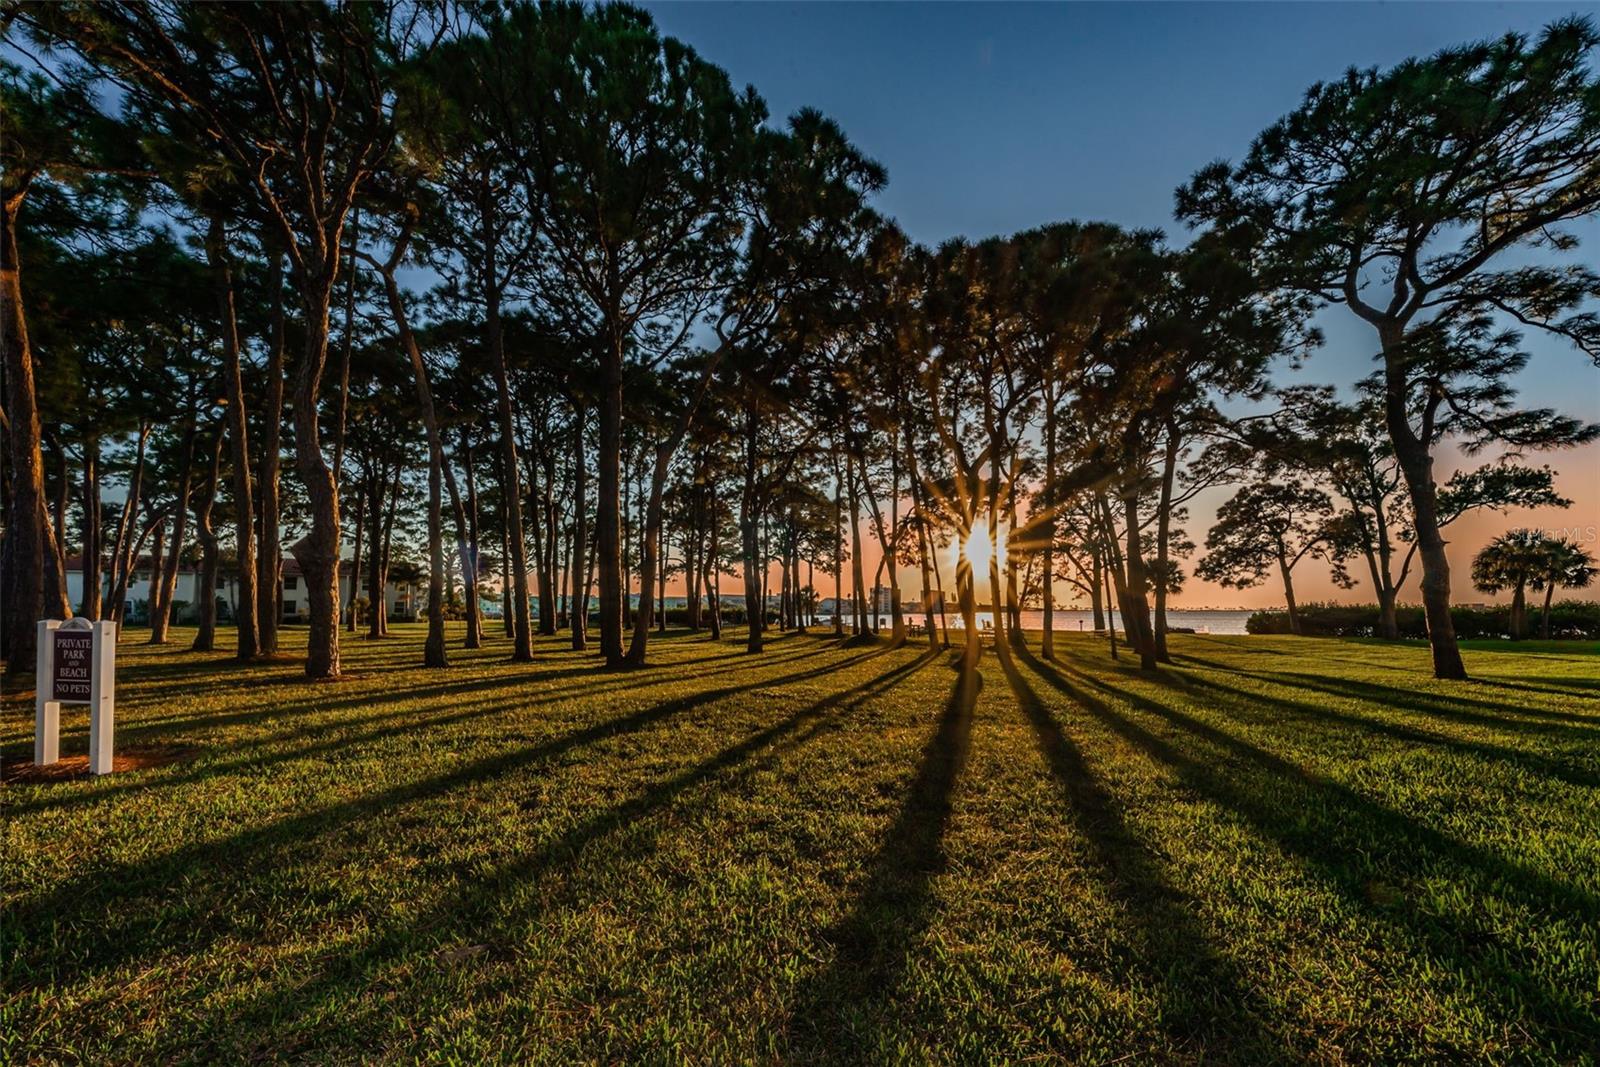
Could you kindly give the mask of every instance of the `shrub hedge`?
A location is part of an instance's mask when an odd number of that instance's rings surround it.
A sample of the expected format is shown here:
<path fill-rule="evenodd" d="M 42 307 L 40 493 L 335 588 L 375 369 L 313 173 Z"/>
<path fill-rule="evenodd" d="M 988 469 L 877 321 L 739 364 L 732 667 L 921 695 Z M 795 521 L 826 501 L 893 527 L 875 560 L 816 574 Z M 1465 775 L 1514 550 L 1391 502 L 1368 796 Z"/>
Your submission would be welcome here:
<path fill-rule="evenodd" d="M 1357 605 L 1330 603 L 1310 603 L 1299 608 L 1303 634 L 1309 636 L 1371 637 L 1376 635 L 1379 612 L 1376 604 Z M 1551 609 L 1551 638 L 1600 640 L 1600 602 L 1569 600 L 1556 602 Z M 1485 608 L 1452 606 L 1452 615 L 1458 638 L 1509 638 L 1510 605 L 1498 605 Z M 1253 634 L 1290 634 L 1288 614 L 1282 609 L 1254 612 L 1246 622 L 1247 632 Z M 1404 638 L 1427 638 L 1423 609 L 1417 605 L 1401 605 L 1396 613 L 1400 636 Z M 1542 634 L 1543 608 L 1541 603 L 1530 603 L 1527 613 L 1528 636 L 1537 637 Z"/>

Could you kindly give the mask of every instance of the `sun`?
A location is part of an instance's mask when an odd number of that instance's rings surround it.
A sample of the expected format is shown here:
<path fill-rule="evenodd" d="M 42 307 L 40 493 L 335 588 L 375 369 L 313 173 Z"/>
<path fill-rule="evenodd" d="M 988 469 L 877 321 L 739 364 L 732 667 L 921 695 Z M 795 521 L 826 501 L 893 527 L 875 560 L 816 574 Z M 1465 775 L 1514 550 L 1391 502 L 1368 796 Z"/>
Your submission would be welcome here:
<path fill-rule="evenodd" d="M 986 521 L 980 520 L 971 529 L 965 545 L 965 554 L 975 572 L 982 573 L 987 571 L 990 559 L 989 529 Z"/>
<path fill-rule="evenodd" d="M 965 555 L 975 573 L 982 574 L 988 571 L 991 559 L 991 546 L 989 528 L 986 520 L 979 519 L 973 526 L 965 542 Z M 1006 557 L 1005 539 L 1007 531 L 1001 526 L 997 540 L 998 558 L 999 565 L 1004 566 Z M 959 543 L 952 543 L 952 557 L 958 565 L 961 555 Z"/>

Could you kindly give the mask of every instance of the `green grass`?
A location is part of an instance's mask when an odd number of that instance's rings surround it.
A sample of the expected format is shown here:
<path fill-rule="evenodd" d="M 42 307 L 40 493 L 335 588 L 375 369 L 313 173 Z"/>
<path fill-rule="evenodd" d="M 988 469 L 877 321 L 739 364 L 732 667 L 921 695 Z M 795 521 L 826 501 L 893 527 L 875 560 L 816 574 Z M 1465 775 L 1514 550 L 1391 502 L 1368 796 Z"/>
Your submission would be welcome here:
<path fill-rule="evenodd" d="M 1057 666 L 987 653 L 975 674 L 924 648 L 843 647 L 824 637 L 780 637 L 761 658 L 681 633 L 652 646 L 658 666 L 621 674 L 541 639 L 534 664 L 509 665 L 503 638 L 435 673 L 419 669 L 421 630 L 403 626 L 391 641 L 346 643 L 347 681 L 307 685 L 293 662 L 238 670 L 222 655 L 146 648 L 134 631 L 119 651 L 119 745 L 193 745 L 196 758 L 100 780 L 4 787 L 4 925 L 0 1061 L 61 1063 L 302 1061 L 789 1062 L 1593 1062 L 1600 1041 L 1600 659 L 1594 646 L 1471 647 L 1472 684 L 1433 682 L 1420 646 L 1315 639 L 1174 637 L 1178 666 L 1153 679 L 1109 659 L 1102 643 L 1068 634 Z M 31 710 L 12 695 L 0 734 L 9 755 L 31 743 Z M 86 749 L 82 711 L 67 710 L 62 750 Z"/>

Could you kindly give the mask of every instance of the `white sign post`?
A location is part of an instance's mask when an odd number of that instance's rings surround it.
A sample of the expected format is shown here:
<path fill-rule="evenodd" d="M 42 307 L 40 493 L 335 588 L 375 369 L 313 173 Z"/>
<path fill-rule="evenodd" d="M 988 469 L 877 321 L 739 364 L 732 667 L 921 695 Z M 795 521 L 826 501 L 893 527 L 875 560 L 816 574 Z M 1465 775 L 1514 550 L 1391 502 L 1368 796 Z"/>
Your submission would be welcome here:
<path fill-rule="evenodd" d="M 90 716 L 89 768 L 92 775 L 109 774 L 113 768 L 115 628 L 114 622 L 75 618 L 67 621 L 39 620 L 37 633 L 35 766 L 43 766 L 59 761 L 59 724 L 61 703 L 89 704 Z"/>

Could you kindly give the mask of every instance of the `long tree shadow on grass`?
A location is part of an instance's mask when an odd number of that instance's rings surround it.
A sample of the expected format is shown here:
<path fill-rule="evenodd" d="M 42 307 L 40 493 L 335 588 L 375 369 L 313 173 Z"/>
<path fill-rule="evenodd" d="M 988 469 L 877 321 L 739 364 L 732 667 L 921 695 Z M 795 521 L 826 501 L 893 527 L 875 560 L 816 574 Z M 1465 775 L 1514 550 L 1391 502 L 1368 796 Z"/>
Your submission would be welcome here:
<path fill-rule="evenodd" d="M 448 650 L 454 661 L 446 668 L 423 668 L 419 644 L 395 645 L 394 654 L 375 659 L 370 656 L 351 656 L 346 662 L 346 680 L 357 685 L 393 670 L 425 671 L 436 679 L 411 688 L 418 690 L 442 690 L 471 684 L 472 678 L 464 680 L 459 675 L 491 670 L 510 685 L 532 678 L 553 678 L 602 673 L 602 663 L 597 653 L 575 653 L 571 649 L 537 648 L 533 660 L 519 663 L 482 650 L 469 653 L 453 646 Z M 194 692 L 194 679 L 220 669 L 229 672 L 231 689 L 304 687 L 314 692 L 329 692 L 329 686 L 306 678 L 298 665 L 279 663 L 241 663 L 234 659 L 168 662 L 135 660 L 126 665 L 121 678 L 131 697 L 141 703 Z M 694 658 L 697 664 L 749 659 L 740 648 Z M 649 664 L 635 671 L 670 670 L 678 661 Z"/>
<path fill-rule="evenodd" d="M 116 780 L 101 784 L 92 790 L 40 789 L 38 798 L 9 805 L 10 815 L 19 816 L 40 811 L 58 812 L 91 806 L 117 796 L 133 793 L 155 794 L 179 786 L 238 773 L 257 773 L 285 763 L 314 759 L 403 736 L 459 724 L 507 711 L 503 694 L 468 704 L 452 703 L 444 714 L 430 714 L 411 707 L 339 722 L 328 737 L 287 748 L 274 747 L 306 734 L 303 728 L 252 740 L 245 752 L 232 758 L 210 759 L 187 768 L 154 775 L 116 776 Z M 148 732 L 160 736 L 167 732 L 136 729 L 124 732 L 122 740 L 143 736 Z M 365 726 L 378 726 L 352 735 L 351 729 Z"/>
<path fill-rule="evenodd" d="M 1595 691 L 1600 690 L 1600 678 L 1567 678 L 1558 683 L 1549 684 L 1549 679 L 1537 676 L 1501 676 L 1493 678 L 1480 679 L 1479 684 L 1490 687 L 1545 694 L 1596 702 Z M 1600 716 L 1600 706 L 1596 713 Z"/>
<path fill-rule="evenodd" d="M 1189 685 L 1210 691 L 1238 708 L 1260 710 L 1264 707 L 1302 722 L 1331 723 L 1352 727 L 1359 731 L 1417 745 L 1437 747 L 1517 769 L 1522 769 L 1584 788 L 1600 788 L 1600 775 L 1540 753 L 1491 743 L 1464 739 L 1355 712 L 1341 710 L 1325 704 L 1314 704 L 1277 697 L 1268 698 L 1261 692 L 1228 685 L 1196 675 L 1189 679 Z"/>
<path fill-rule="evenodd" d="M 748 693 L 752 688 L 778 687 L 834 674 L 880 653 L 865 653 L 790 674 L 680 696 L 543 741 L 470 762 L 455 770 L 188 845 L 144 859 L 103 866 L 68 880 L 52 890 L 12 904 L 7 919 L 9 987 L 18 988 L 27 974 L 47 974 L 56 982 L 111 969 L 133 959 L 176 951 L 197 951 L 231 931 L 225 908 L 205 905 L 225 898 L 230 884 L 248 884 L 249 879 L 278 866 L 312 836 L 330 832 L 392 808 L 543 763 L 617 736 L 639 732 L 703 704 Z M 63 965 L 53 930 L 81 931 L 70 957 L 77 965 Z M 107 926 L 103 917 L 115 911 L 118 923 Z M 209 898 L 195 891 L 199 885 L 209 890 Z"/>
<path fill-rule="evenodd" d="M 1312 639 L 1291 637 L 1287 635 L 1255 635 L 1245 638 L 1240 635 L 1224 635 L 1205 633 L 1182 634 L 1184 644 L 1218 647 L 1230 655 L 1247 659 L 1264 656 L 1297 658 L 1303 653 L 1273 647 L 1267 642 L 1276 641 L 1308 643 L 1313 640 L 1323 641 L 1325 646 L 1317 651 L 1321 662 L 1347 662 L 1364 668 L 1403 673 L 1410 675 L 1422 671 L 1428 648 L 1426 642 L 1383 642 L 1384 649 L 1414 652 L 1418 658 L 1415 666 L 1406 663 L 1375 661 L 1370 657 L 1332 655 L 1328 650 L 1329 646 L 1348 645 L 1351 652 L 1358 652 L 1355 639 Z"/>
<path fill-rule="evenodd" d="M 1563 980 L 1540 946 L 1508 942 L 1496 915 L 1528 909 L 1537 916 L 1528 926 L 1582 945 L 1600 935 L 1600 903 L 1592 894 L 1523 863 L 1458 840 L 1365 797 L 1348 786 L 1315 773 L 1159 701 L 1111 685 L 1074 669 L 1075 684 L 1059 668 L 1046 665 L 1038 672 L 1045 681 L 1082 705 L 1109 729 L 1174 771 L 1186 785 L 1231 811 L 1246 824 L 1293 855 L 1370 922 L 1392 929 L 1418 953 L 1427 952 L 1473 987 L 1478 998 L 1495 1005 L 1508 1033 L 1526 1035 L 1568 1058 L 1591 1052 L 1600 1042 L 1600 1021 L 1584 988 L 1593 986 L 1593 972 Z M 1426 897 L 1401 893 L 1376 899 L 1370 888 L 1376 881 L 1397 884 L 1444 875 L 1479 904 L 1456 916 L 1428 906 Z M 1160 736 L 1111 706 L 1096 690 L 1181 731 L 1176 741 Z M 1232 764 L 1186 750 L 1185 739 L 1200 739 L 1231 758 Z M 1581 961 L 1567 960 L 1568 968 L 1581 969 Z"/>
<path fill-rule="evenodd" d="M 248 1033 L 269 1034 L 286 1017 L 328 1017 L 326 1026 L 343 1031 L 351 1025 L 350 1000 L 368 990 L 386 965 L 402 966 L 419 953 L 428 960 L 440 949 L 440 944 L 419 944 L 419 932 L 447 943 L 460 935 L 475 940 L 493 937 L 496 931 L 525 929 L 530 921 L 553 906 L 553 893 L 529 892 L 534 908 L 508 917 L 500 904 L 512 891 L 525 891 L 556 869 L 568 879 L 581 875 L 583 852 L 598 842 L 625 830 L 633 836 L 628 847 L 642 855 L 669 821 L 650 819 L 695 787 L 716 783 L 719 793 L 773 761 L 781 751 L 803 745 L 846 713 L 891 690 L 937 659 L 936 652 L 927 651 L 846 689 L 827 694 L 689 768 L 647 788 L 623 803 L 598 811 L 529 854 L 505 863 L 472 880 L 421 916 L 411 916 L 380 931 L 358 952 L 331 960 L 318 979 L 267 990 L 248 1005 L 231 1004 L 213 1023 Z M 496 952 L 516 954 L 516 945 L 500 945 Z"/>
<path fill-rule="evenodd" d="M 1180 1046 L 1198 1041 L 1200 1057 L 1254 1063 L 1270 1062 L 1287 1054 L 1263 1018 L 1257 995 L 1245 983 L 1235 966 L 1218 952 L 1211 937 L 1174 888 L 1170 887 L 1146 848 L 1123 817 L 1120 804 L 1090 768 L 1082 754 L 1019 671 L 1010 656 L 1001 651 L 1000 664 L 1020 708 L 1032 728 L 1042 758 L 1063 789 L 1076 829 L 1088 845 L 1111 898 L 1117 903 L 1143 977 L 1158 993 L 1162 1026 Z M 1046 669 L 1027 647 L 1019 644 L 1016 655 L 1036 674 Z"/>
<path fill-rule="evenodd" d="M 1531 637 L 1514 640 L 1486 638 L 1469 639 L 1463 643 L 1463 648 L 1472 653 L 1537 655 L 1546 660 L 1574 663 L 1592 663 L 1599 653 L 1600 643 L 1592 640 L 1556 639 L 1548 641 Z"/>
<path fill-rule="evenodd" d="M 888 1055 L 872 1041 L 884 1015 L 894 1011 L 893 998 L 917 940 L 930 921 L 933 904 L 933 880 L 945 867 L 943 838 L 952 813 L 951 797 L 969 753 L 973 714 L 983 680 L 975 665 L 963 658 L 958 661 L 957 678 L 899 812 L 885 834 L 877 854 L 866 863 L 866 880 L 852 911 L 823 937 L 835 949 L 832 962 L 800 987 L 789 1014 L 788 1035 L 792 1059 L 810 1064 L 839 1058 L 872 1060 L 877 1055 Z"/>
<path fill-rule="evenodd" d="M 1467 723 L 1492 724 L 1506 729 L 1536 732 L 1569 730 L 1586 733 L 1600 732 L 1600 716 L 1521 706 L 1509 706 L 1503 701 L 1477 699 L 1454 692 L 1441 692 L 1419 688 L 1403 688 L 1351 679 L 1333 679 L 1320 674 L 1245 669 L 1221 662 L 1188 655 L 1174 656 L 1177 662 L 1205 669 L 1251 677 L 1272 685 L 1325 692 L 1331 695 L 1368 701 L 1425 714 L 1454 718 Z"/>
<path fill-rule="evenodd" d="M 142 717 L 133 722 L 137 727 L 202 728 L 209 726 L 240 726 L 290 714 L 315 714 L 369 705 L 378 700 L 423 700 L 463 693 L 485 688 L 511 689 L 521 685 L 594 676 L 601 673 L 597 665 L 581 664 L 558 669 L 523 670 L 519 673 L 496 677 L 479 674 L 451 676 L 449 668 L 440 670 L 440 679 L 413 685 L 372 688 L 367 686 L 382 685 L 382 678 L 351 680 L 364 686 L 355 693 L 344 687 L 328 687 L 307 683 L 311 695 L 286 701 L 281 698 L 255 710 L 206 714 L 183 712 L 162 716 Z M 162 702 L 170 693 L 135 688 L 120 702 L 134 709 Z M 180 691 L 187 696 L 193 693 L 192 687 L 185 687 Z M 301 685 L 297 678 L 292 684 Z"/>
<path fill-rule="evenodd" d="M 34 797 L 11 802 L 7 810 L 14 817 L 40 811 L 61 811 L 90 806 L 121 794 L 161 790 L 236 772 L 255 772 L 283 762 L 313 758 L 410 733 L 478 719 L 516 704 L 517 689 L 571 672 L 546 672 L 510 681 L 485 677 L 444 686 L 370 693 L 361 697 L 303 707 L 276 707 L 219 718 L 230 726 L 264 719 L 329 713 L 344 707 L 368 706 L 393 699 L 411 700 L 485 690 L 493 695 L 466 705 L 452 704 L 446 714 L 431 714 L 411 706 L 329 723 L 332 736 L 286 749 L 272 747 L 305 736 L 304 726 L 251 740 L 247 750 L 233 758 L 211 759 L 184 769 L 173 768 L 157 775 L 117 776 L 115 780 L 95 783 L 95 789 L 36 789 Z M 696 673 L 696 681 L 729 673 L 741 674 L 812 658 L 818 650 L 809 648 L 752 662 L 743 656 L 739 663 Z M 637 689 L 637 678 L 617 678 L 604 686 L 586 686 L 567 695 L 539 694 L 542 704 L 565 705 Z M 121 741 L 166 740 L 174 729 L 163 720 L 137 720 L 118 729 Z M 86 750 L 86 728 L 78 730 L 78 748 Z M 71 748 L 72 735 L 63 734 L 63 752 Z M 379 727 L 354 734 L 350 730 L 373 726 Z M 179 726 L 191 726 L 194 720 L 181 720 Z M 179 740 L 192 740 L 179 732 Z"/>
<path fill-rule="evenodd" d="M 130 728 L 139 729 L 159 726 L 168 729 L 242 725 L 291 714 L 322 714 L 346 708 L 366 707 L 380 700 L 422 700 L 488 689 L 513 692 L 520 688 L 582 677 L 587 678 L 601 676 L 597 659 L 595 663 L 549 669 L 545 664 L 496 664 L 494 674 L 477 674 L 404 687 L 370 690 L 320 700 L 318 695 L 289 707 L 277 704 L 255 710 L 206 716 L 180 715 L 149 718 L 144 716 L 130 723 Z M 694 660 L 696 679 L 749 671 L 753 663 L 743 652 Z M 606 694 L 638 688 L 644 682 L 643 670 L 670 670 L 683 665 L 671 661 L 632 673 L 607 676 L 606 685 L 583 688 L 585 695 Z M 816 648 L 804 648 L 767 656 L 755 662 L 761 666 L 795 662 L 816 655 Z M 702 670 L 699 665 L 721 660 L 738 660 Z M 147 703 L 142 692 L 134 691 L 138 704 Z"/>
<path fill-rule="evenodd" d="M 305 675 L 303 646 L 260 659 L 242 660 L 220 648 L 207 652 L 194 652 L 178 641 L 152 647 L 129 636 L 118 644 L 120 663 L 146 682 L 179 686 L 218 671 L 227 671 L 239 688 L 292 684 L 321 685 Z M 380 647 L 358 645 L 342 660 L 345 671 L 353 677 L 376 671 L 419 667 L 423 664 L 419 642 L 398 638 Z M 453 636 L 447 651 L 460 662 L 473 665 L 511 663 L 501 657 L 495 644 L 488 644 L 476 650 L 463 649 Z M 562 652 L 552 647 L 536 651 L 534 662 L 557 660 Z M 348 640 L 341 646 L 350 651 Z"/>

